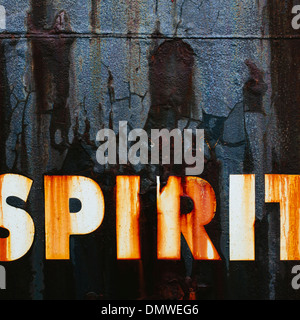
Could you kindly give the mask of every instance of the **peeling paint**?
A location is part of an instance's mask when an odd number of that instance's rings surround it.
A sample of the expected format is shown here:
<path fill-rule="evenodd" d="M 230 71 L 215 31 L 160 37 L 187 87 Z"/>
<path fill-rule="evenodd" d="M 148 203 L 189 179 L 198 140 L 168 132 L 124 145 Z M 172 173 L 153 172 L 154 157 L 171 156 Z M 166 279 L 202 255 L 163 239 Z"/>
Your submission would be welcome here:
<path fill-rule="evenodd" d="M 36 227 L 36 240 L 32 249 L 21 262 L 22 269 L 7 262 L 8 274 L 14 274 L 16 279 L 13 289 L 7 288 L 6 294 L 23 298 L 72 297 L 82 298 L 93 289 L 98 297 L 115 297 L 120 295 L 138 298 L 156 293 L 161 297 L 173 297 L 172 288 L 176 291 L 175 297 L 188 296 L 191 283 L 179 280 L 186 275 L 193 277 L 195 297 L 265 298 L 290 297 L 295 295 L 288 286 L 289 265 L 276 260 L 278 248 L 275 239 L 279 237 L 276 208 L 264 203 L 264 173 L 299 174 L 299 93 L 297 76 L 299 69 L 299 34 L 290 26 L 293 1 L 232 1 L 229 6 L 225 0 L 207 1 L 114 0 L 110 1 L 34 1 L 5 0 L 1 3 L 7 9 L 6 30 L 0 32 L 0 122 L 0 166 L 2 171 L 25 175 L 34 181 L 28 201 L 28 208 Z M 183 212 L 181 219 L 197 220 L 194 211 L 201 211 L 191 199 L 191 195 L 198 199 L 199 195 L 191 189 L 208 189 L 210 201 L 207 205 L 214 218 L 205 229 L 222 261 L 217 261 L 217 267 L 208 267 L 204 261 L 194 261 L 190 251 L 180 239 L 182 260 L 158 263 L 155 259 L 157 235 L 156 224 L 156 176 L 161 176 L 162 191 L 172 173 L 183 179 L 182 167 L 128 166 L 102 167 L 95 160 L 97 130 L 108 127 L 115 129 L 118 122 L 126 119 L 132 128 L 205 128 L 205 170 L 202 176 L 215 190 L 215 199 L 209 187 L 187 180 L 182 195 L 176 206 Z M 70 261 L 45 262 L 44 233 L 44 192 L 43 175 L 82 175 L 96 180 L 105 195 L 106 213 L 99 232 L 83 237 L 70 237 Z M 229 174 L 256 174 L 256 222 L 254 226 L 257 235 L 255 268 L 236 262 L 233 266 L 229 261 Z M 115 192 L 116 176 L 120 173 L 128 175 L 140 175 L 141 185 L 139 195 L 141 204 L 140 223 L 142 238 L 141 260 L 117 265 L 114 259 L 116 251 L 115 216 Z M 185 235 L 194 251 L 198 251 L 190 235 Z M 177 275 L 170 279 L 166 274 L 171 270 Z M 200 238 L 192 228 L 186 232 Z M 297 255 L 297 251 L 291 248 L 288 255 Z M 154 286 L 158 281 L 160 290 L 155 291 Z M 213 211 L 210 204 L 217 202 L 217 206 Z M 207 249 L 199 255 L 208 256 Z M 70 210 L 66 201 L 65 209 Z"/>

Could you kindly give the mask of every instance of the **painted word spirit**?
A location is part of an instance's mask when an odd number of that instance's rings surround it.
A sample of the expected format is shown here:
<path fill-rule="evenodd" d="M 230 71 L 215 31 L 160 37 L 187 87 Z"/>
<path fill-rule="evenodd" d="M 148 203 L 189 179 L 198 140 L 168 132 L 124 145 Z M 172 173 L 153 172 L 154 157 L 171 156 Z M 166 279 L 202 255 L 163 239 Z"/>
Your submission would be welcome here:
<path fill-rule="evenodd" d="M 198 177 L 187 176 L 183 178 L 170 176 L 165 187 L 161 188 L 160 177 L 157 177 L 157 259 L 176 260 L 180 259 L 181 234 L 183 235 L 192 253 L 195 260 L 221 260 L 220 256 L 205 229 L 215 216 L 216 208 L 216 197 L 213 189 L 208 182 Z M 44 176 L 45 209 L 45 245 L 46 259 L 70 259 L 70 236 L 88 234 L 99 228 L 103 220 L 105 212 L 104 197 L 100 187 L 94 180 L 81 176 Z M 27 253 L 31 247 L 34 240 L 35 228 L 32 217 L 24 210 L 11 205 L 7 198 L 14 197 L 26 202 L 28 198 L 33 181 L 24 176 L 13 174 L 0 175 L 0 227 L 9 230 L 9 235 L 5 238 L 0 238 L 0 261 L 11 261 L 19 259 Z M 229 217 L 230 261 L 255 261 L 255 175 L 249 175 L 231 175 L 229 190 Z M 300 260 L 300 175 L 272 175 L 265 175 L 265 203 L 280 203 L 281 234 L 280 239 L 281 260 Z M 116 222 L 117 258 L 121 260 L 141 259 L 140 232 L 140 176 L 116 176 Z M 187 214 L 181 214 L 180 207 L 180 202 L 183 195 L 192 199 L 194 205 L 192 211 Z M 71 211 L 69 205 L 70 199 L 78 199 L 82 207 L 76 212 Z"/>

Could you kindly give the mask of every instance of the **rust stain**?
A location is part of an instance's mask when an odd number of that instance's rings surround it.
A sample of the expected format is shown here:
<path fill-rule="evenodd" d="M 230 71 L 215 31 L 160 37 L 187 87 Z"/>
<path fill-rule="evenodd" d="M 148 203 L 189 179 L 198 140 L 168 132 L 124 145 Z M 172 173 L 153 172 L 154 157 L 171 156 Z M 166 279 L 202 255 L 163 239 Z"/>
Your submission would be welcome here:
<path fill-rule="evenodd" d="M 70 235 L 83 234 L 87 234 L 96 230 L 102 223 L 104 215 L 104 198 L 101 189 L 97 183 L 91 179 L 80 176 L 45 176 L 44 180 L 45 196 L 45 222 L 46 244 L 46 259 L 70 259 L 69 239 Z M 75 213 L 70 213 L 69 201 L 72 197 L 81 200 L 81 209 Z"/>
<path fill-rule="evenodd" d="M 139 225 L 140 211 L 140 202 L 139 198 L 140 184 L 140 177 L 136 176 L 117 176 L 116 199 L 116 216 L 117 250 L 117 259 L 126 259 L 133 260 L 141 258 L 140 245 L 140 229 Z"/>
<path fill-rule="evenodd" d="M 69 237 L 71 233 L 71 224 L 69 210 L 69 196 L 72 180 L 67 176 L 57 176 L 55 177 L 45 176 L 44 180 L 45 196 L 45 221 L 46 243 L 46 259 L 70 259 L 69 250 Z"/>
<path fill-rule="evenodd" d="M 265 193 L 265 202 L 280 203 L 280 247 L 281 251 L 280 254 L 281 260 L 300 260 L 300 227 L 299 223 L 300 213 L 300 176 L 296 175 L 266 175 L 265 180 L 266 180 L 265 185 L 266 192 Z"/>
<path fill-rule="evenodd" d="M 294 5 L 294 1 L 279 1 L 269 0 L 267 4 L 269 25 L 270 35 L 275 38 L 282 35 L 286 39 L 276 40 L 271 40 L 271 69 L 272 89 L 273 93 L 272 100 L 277 116 L 280 136 L 281 152 L 277 172 L 288 174 L 294 174 L 299 172 L 300 152 L 296 150 L 299 145 L 300 139 L 300 128 L 299 124 L 300 114 L 300 101 L 299 78 L 297 78 L 300 72 L 300 41 L 297 39 L 293 40 L 289 37 L 299 37 L 299 31 L 292 28 L 291 23 L 293 17 L 292 8 Z"/>
<path fill-rule="evenodd" d="M 59 37 L 63 34 L 67 34 L 72 32 L 70 25 L 69 18 L 65 11 L 60 11 L 55 18 L 52 27 L 47 30 L 44 27 L 40 12 L 35 8 L 39 5 L 34 2 L 31 13 L 28 17 L 28 38 L 32 35 L 40 35 L 41 37 L 31 39 L 32 45 L 33 71 L 36 89 L 36 112 L 38 116 L 38 137 L 42 136 L 42 115 L 51 113 L 50 130 L 51 145 L 55 148 L 62 151 L 68 146 L 68 132 L 70 125 L 70 113 L 68 107 L 69 87 L 70 53 L 72 44 L 75 40 L 71 37 Z M 55 143 L 55 135 L 59 129 L 63 141 Z M 49 97 L 53 97 L 53 104 L 49 103 Z"/>
<path fill-rule="evenodd" d="M 180 205 L 181 183 L 181 177 L 169 177 L 167 185 L 160 192 L 160 180 L 157 181 L 157 258 L 160 259 L 176 260 L 180 259 Z"/>
<path fill-rule="evenodd" d="M 138 33 L 139 26 L 140 22 L 139 1 L 126 0 L 127 8 L 126 12 L 127 16 L 127 29 L 129 34 L 133 34 Z"/>
<path fill-rule="evenodd" d="M 100 2 L 99 0 L 91 0 L 91 8 L 90 19 L 91 29 L 92 27 L 92 32 L 95 33 L 100 30 L 100 25 L 98 15 L 98 6 Z"/>
<path fill-rule="evenodd" d="M 30 15 L 29 13 L 29 18 L 28 23 L 32 25 L 35 29 L 43 29 L 46 22 L 46 16 L 47 6 L 46 1 L 35 0 L 31 0 L 31 7 L 32 9 Z"/>
<path fill-rule="evenodd" d="M 245 108 L 245 111 L 252 112 L 259 112 L 264 114 L 263 105 L 263 98 L 268 88 L 268 87 L 264 80 L 264 72 L 257 67 L 255 63 L 248 59 L 245 62 L 245 63 L 249 70 L 250 75 L 250 79 L 248 79 L 243 88 L 243 92 Z"/>
<path fill-rule="evenodd" d="M 149 74 L 151 101 L 151 106 L 149 116 L 151 121 L 155 122 L 157 128 L 166 127 L 165 123 L 159 124 L 163 121 L 165 122 L 167 117 L 165 114 L 171 108 L 177 120 L 183 117 L 190 117 L 191 113 L 191 108 L 194 101 L 194 90 L 193 86 L 194 66 L 194 52 L 190 45 L 181 40 L 175 39 L 166 41 L 157 48 L 150 57 L 149 62 Z M 177 125 L 176 121 L 173 126 Z"/>
<path fill-rule="evenodd" d="M 216 203 L 215 192 L 209 183 L 201 178 L 193 177 L 185 177 L 185 184 L 183 189 L 185 194 L 189 196 L 194 201 L 194 208 L 191 213 L 185 215 L 181 215 L 181 230 L 193 255 L 194 259 L 199 260 L 221 260 L 220 256 L 211 241 L 204 227 L 206 225 L 210 223 L 214 217 L 216 210 Z"/>
<path fill-rule="evenodd" d="M 204 227 L 211 222 L 214 217 L 216 210 L 216 200 L 214 190 L 208 182 L 202 179 L 195 177 L 186 177 L 182 188 L 180 177 L 170 177 L 167 184 L 160 193 L 160 182 L 157 183 L 157 240 L 158 259 L 180 260 L 180 235 L 183 234 L 195 260 L 221 260 L 219 255 L 208 235 Z M 194 206 L 192 211 L 187 214 L 180 214 L 180 201 L 182 196 L 187 196 L 193 200 Z"/>

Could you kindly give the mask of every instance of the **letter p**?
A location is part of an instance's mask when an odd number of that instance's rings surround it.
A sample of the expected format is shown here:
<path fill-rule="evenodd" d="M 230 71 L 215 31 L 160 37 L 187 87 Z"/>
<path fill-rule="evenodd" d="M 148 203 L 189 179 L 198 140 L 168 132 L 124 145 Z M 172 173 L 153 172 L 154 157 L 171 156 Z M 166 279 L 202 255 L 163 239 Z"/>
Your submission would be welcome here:
<path fill-rule="evenodd" d="M 89 178 L 77 176 L 45 176 L 45 219 L 46 247 L 46 259 L 70 259 L 69 240 L 70 235 L 80 235 L 90 233 L 94 231 L 101 225 L 104 215 L 104 199 L 102 191 L 98 184 Z M 80 200 L 81 204 L 81 208 L 77 213 L 70 212 L 69 201 L 74 198 Z"/>

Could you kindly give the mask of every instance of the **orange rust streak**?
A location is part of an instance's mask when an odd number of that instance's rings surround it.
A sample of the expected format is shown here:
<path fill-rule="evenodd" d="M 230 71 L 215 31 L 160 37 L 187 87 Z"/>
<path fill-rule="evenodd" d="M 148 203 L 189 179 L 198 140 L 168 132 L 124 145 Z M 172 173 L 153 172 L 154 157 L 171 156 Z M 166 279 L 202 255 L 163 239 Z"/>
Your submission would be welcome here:
<path fill-rule="evenodd" d="M 157 259 L 174 259 L 179 260 L 180 258 L 180 207 L 181 183 L 181 178 L 177 177 L 170 177 L 167 184 L 160 193 L 160 180 L 157 181 Z"/>
<path fill-rule="evenodd" d="M 45 187 L 45 219 L 46 241 L 46 259 L 70 259 L 69 250 L 69 237 L 71 233 L 71 226 L 69 210 L 69 185 L 71 177 L 65 176 L 55 176 L 57 177 L 46 176 L 44 181 Z"/>
<path fill-rule="evenodd" d="M 273 203 L 276 202 L 280 203 L 280 238 L 281 236 L 280 245 L 280 252 L 281 260 L 300 260 L 300 191 L 300 175 L 265 175 L 265 201 Z"/>
<path fill-rule="evenodd" d="M 117 255 L 118 259 L 141 259 L 140 244 L 139 238 L 140 234 L 139 220 L 140 214 L 140 202 L 139 198 L 140 184 L 140 177 L 136 176 L 117 176 L 116 198 L 116 209 Z"/>
<path fill-rule="evenodd" d="M 85 177 L 75 176 L 45 176 L 45 215 L 46 247 L 46 259 L 70 259 L 69 246 L 69 239 L 70 235 L 91 233 L 101 225 L 104 215 L 104 198 L 101 189 L 97 183 L 91 179 Z M 69 206 L 69 198 L 75 198 L 81 200 L 81 210 L 76 213 L 70 213 Z"/>
<path fill-rule="evenodd" d="M 202 179 L 195 177 L 186 177 L 185 181 L 184 192 L 194 201 L 194 208 L 192 212 L 186 215 L 181 215 L 181 230 L 193 255 L 194 259 L 199 260 L 222 260 L 211 241 L 204 227 L 205 225 L 209 224 L 214 217 L 216 209 L 216 200 L 214 190 L 208 182 Z"/>

